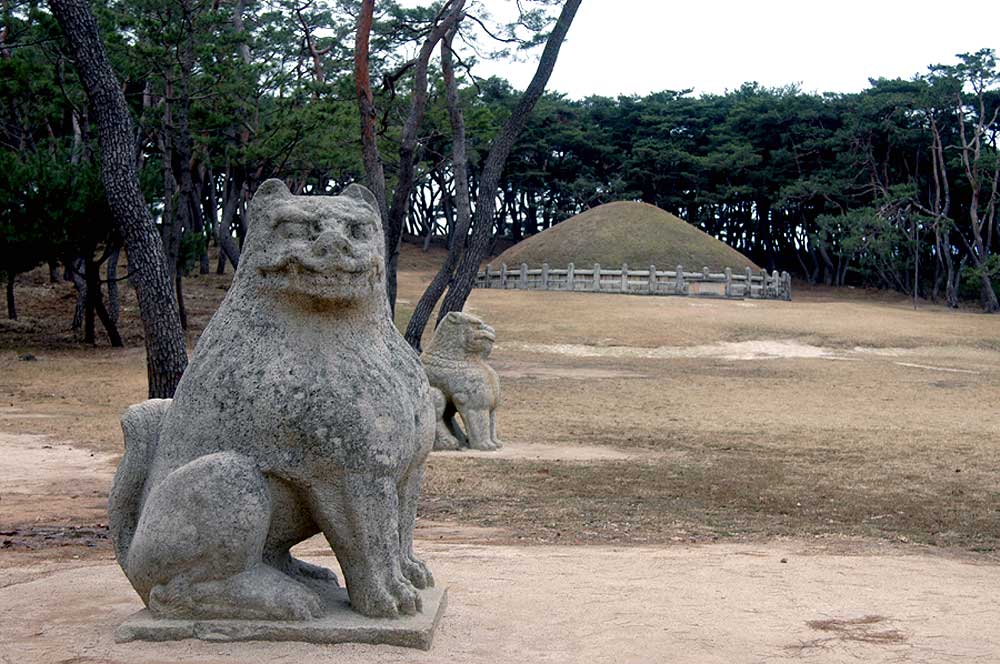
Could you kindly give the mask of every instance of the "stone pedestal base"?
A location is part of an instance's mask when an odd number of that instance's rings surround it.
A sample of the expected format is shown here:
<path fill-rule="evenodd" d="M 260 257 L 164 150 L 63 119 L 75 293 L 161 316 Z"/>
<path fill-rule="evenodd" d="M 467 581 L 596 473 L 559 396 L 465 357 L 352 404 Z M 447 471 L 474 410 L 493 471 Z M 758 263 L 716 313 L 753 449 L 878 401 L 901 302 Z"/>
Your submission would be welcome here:
<path fill-rule="evenodd" d="M 115 641 L 121 643 L 135 640 L 152 641 L 168 641 L 190 639 L 219 642 L 246 641 L 298 641 L 322 644 L 348 643 L 383 644 L 428 650 L 431 646 L 434 632 L 446 606 L 447 590 L 441 585 L 421 591 L 423 611 L 417 615 L 391 619 L 373 619 L 354 612 L 349 608 L 346 589 L 340 588 L 336 603 L 328 603 L 330 610 L 324 618 L 308 621 L 264 621 L 197 619 L 158 619 L 145 609 L 132 615 L 115 632 Z"/>

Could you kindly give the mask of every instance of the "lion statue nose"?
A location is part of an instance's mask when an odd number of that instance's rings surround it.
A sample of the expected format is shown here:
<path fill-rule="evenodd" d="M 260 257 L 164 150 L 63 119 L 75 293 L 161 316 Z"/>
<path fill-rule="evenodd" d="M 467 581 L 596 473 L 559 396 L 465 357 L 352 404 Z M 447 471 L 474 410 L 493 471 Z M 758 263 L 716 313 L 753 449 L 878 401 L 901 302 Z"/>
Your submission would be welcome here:
<path fill-rule="evenodd" d="M 333 254 L 351 254 L 351 246 L 350 242 L 344 234 L 335 229 L 327 229 L 320 233 L 311 246 L 312 253 L 316 256 L 323 257 Z"/>

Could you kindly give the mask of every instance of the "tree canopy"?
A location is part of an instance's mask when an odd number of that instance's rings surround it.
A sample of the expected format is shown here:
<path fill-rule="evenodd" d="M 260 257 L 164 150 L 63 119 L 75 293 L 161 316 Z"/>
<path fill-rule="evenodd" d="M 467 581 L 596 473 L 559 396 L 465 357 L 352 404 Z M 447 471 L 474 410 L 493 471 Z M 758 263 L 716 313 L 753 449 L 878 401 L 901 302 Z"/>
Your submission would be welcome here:
<path fill-rule="evenodd" d="M 766 269 L 788 270 L 809 281 L 890 288 L 955 304 L 962 298 L 979 300 L 988 312 L 998 309 L 1000 231 L 997 227 L 1000 72 L 993 50 L 971 51 L 909 80 L 875 79 L 859 94 L 815 94 L 790 86 L 773 89 L 750 83 L 724 94 L 695 95 L 685 90 L 574 100 L 552 91 L 541 96 L 512 145 L 494 191 L 481 191 L 491 147 L 523 96 L 500 78 L 476 78 L 476 61 L 546 43 L 560 3 L 534 0 L 509 24 L 479 12 L 448 39 L 458 104 L 463 112 L 467 168 L 459 170 L 472 201 L 494 201 L 486 240 L 518 241 L 599 204 L 618 200 L 643 201 L 666 210 L 729 244 Z M 279 176 L 294 193 L 332 193 L 367 178 L 361 150 L 353 48 L 361 0 L 224 0 L 101 0 L 92 5 L 135 123 L 135 162 L 183 305 L 182 279 L 188 270 L 208 271 L 207 246 L 220 246 L 218 269 L 238 262 L 248 200 L 262 181 Z M 107 212 L 94 202 L 101 190 L 92 166 L 98 158 L 94 117 L 54 17 L 36 0 L 6 2 L 0 41 L 0 161 L 6 177 L 0 186 L 0 270 L 12 276 L 44 262 L 93 265 L 119 241 L 107 231 Z M 459 225 L 453 132 L 443 60 L 428 60 L 425 107 L 414 132 L 406 133 L 415 86 L 415 59 L 448 3 L 412 8 L 381 0 L 374 5 L 368 63 L 374 107 L 374 134 L 389 192 L 413 160 L 402 229 L 404 240 L 451 243 Z"/>

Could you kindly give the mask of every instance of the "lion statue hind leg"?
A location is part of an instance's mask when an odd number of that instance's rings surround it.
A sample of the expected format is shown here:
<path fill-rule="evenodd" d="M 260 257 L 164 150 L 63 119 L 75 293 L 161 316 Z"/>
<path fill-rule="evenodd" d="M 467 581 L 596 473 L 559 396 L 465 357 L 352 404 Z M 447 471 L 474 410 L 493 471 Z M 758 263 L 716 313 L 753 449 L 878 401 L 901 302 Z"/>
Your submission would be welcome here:
<path fill-rule="evenodd" d="M 311 590 L 263 561 L 263 551 L 272 515 L 271 495 L 266 478 L 249 458 L 234 452 L 220 452 L 202 456 L 172 471 L 152 489 L 144 505 L 128 555 L 127 575 L 152 612 L 161 617 L 285 620 L 304 620 L 322 615 L 321 599 Z"/>

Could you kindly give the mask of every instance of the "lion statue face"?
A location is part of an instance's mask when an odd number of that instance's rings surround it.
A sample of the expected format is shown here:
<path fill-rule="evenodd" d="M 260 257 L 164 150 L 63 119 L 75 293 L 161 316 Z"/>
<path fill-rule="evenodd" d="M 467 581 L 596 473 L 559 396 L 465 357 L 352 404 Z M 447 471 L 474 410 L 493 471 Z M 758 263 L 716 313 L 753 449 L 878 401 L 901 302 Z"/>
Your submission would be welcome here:
<path fill-rule="evenodd" d="M 464 312 L 449 312 L 441 322 L 436 330 L 428 351 L 431 354 L 456 358 L 478 355 L 484 359 L 488 357 L 492 350 L 496 337 L 495 330 L 480 319 Z"/>
<path fill-rule="evenodd" d="M 249 206 L 249 228 L 243 254 L 246 267 L 259 287 L 309 302 L 333 302 L 345 305 L 356 304 L 384 296 L 384 241 L 377 205 L 371 192 L 359 185 L 350 185 L 341 196 L 293 196 L 282 181 L 271 179 L 261 185 Z M 244 272 L 244 262 L 240 261 L 240 272 Z"/>

